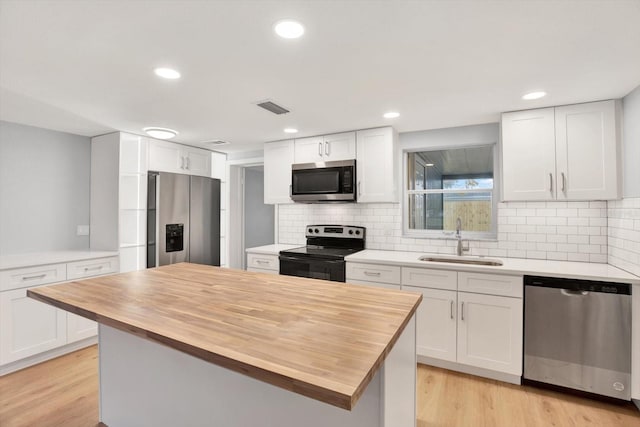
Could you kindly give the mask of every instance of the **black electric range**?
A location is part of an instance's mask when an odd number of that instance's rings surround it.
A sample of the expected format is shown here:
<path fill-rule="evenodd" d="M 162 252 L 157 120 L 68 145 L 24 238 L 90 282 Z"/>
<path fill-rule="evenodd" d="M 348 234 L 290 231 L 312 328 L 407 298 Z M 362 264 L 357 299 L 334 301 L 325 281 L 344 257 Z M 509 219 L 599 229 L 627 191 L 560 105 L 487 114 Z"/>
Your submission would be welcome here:
<path fill-rule="evenodd" d="M 280 251 L 279 255 L 280 274 L 344 282 L 346 270 L 344 258 L 348 255 L 363 250 L 365 246 L 365 237 L 366 231 L 365 227 L 333 225 L 308 225 L 306 229 L 307 246 Z"/>

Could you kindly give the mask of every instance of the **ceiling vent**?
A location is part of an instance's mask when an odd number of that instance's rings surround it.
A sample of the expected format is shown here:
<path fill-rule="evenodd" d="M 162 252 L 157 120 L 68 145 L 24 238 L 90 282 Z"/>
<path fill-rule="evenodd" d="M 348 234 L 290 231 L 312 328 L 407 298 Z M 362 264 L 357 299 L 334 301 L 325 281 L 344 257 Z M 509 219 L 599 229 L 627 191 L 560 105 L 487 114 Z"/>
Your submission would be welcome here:
<path fill-rule="evenodd" d="M 217 145 L 225 145 L 230 144 L 230 142 L 222 140 L 211 140 L 209 141 L 204 141 L 203 144 L 207 144 L 219 146 Z"/>
<path fill-rule="evenodd" d="M 256 105 L 266 110 L 278 115 L 283 114 L 285 114 L 291 112 L 287 109 L 281 106 L 270 100 L 263 100 L 265 101 L 260 101 L 256 103 Z"/>

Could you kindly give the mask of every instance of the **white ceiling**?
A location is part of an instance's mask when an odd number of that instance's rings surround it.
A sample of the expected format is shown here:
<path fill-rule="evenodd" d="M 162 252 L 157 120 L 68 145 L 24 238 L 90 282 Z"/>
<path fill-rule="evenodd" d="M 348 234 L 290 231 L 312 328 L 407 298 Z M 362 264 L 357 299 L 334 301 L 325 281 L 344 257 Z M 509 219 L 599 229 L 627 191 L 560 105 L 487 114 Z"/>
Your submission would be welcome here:
<path fill-rule="evenodd" d="M 296 126 L 304 136 L 392 124 L 401 132 L 498 121 L 501 111 L 622 97 L 640 84 L 640 0 L 578 1 L 239 1 L 28 1 L 0 1 L 0 119 L 91 136 L 117 130 L 141 134 L 144 126 L 172 127 L 180 132 L 174 141 L 195 145 L 207 140 L 224 139 L 233 144 L 216 148 L 225 151 L 255 148 L 262 142 L 287 138 L 281 129 Z M 282 18 L 297 18 L 307 27 L 305 36 L 296 40 L 282 40 L 273 34 L 272 24 Z M 269 97 L 292 111 L 278 117 L 252 104 Z M 159 65 L 178 68 L 184 77 L 176 82 L 158 79 L 151 70 Z M 534 90 L 546 90 L 550 95 L 538 101 L 521 101 L 522 94 Z M 402 116 L 394 120 L 382 119 L 383 111 L 398 110 Z"/>

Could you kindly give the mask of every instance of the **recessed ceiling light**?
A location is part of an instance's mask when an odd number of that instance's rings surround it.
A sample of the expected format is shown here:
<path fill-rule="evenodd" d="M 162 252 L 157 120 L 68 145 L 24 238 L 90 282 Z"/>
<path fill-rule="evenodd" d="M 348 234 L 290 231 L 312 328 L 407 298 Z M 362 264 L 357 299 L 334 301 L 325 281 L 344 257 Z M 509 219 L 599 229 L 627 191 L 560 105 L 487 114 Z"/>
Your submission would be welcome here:
<path fill-rule="evenodd" d="M 546 92 L 542 91 L 538 91 L 536 92 L 532 92 L 528 93 L 523 96 L 522 97 L 523 100 L 532 100 L 539 99 L 545 96 L 546 96 Z"/>
<path fill-rule="evenodd" d="M 294 134 L 292 133 L 297 133 L 298 131 L 298 129 L 292 128 L 285 128 L 284 131 L 285 133 Z"/>
<path fill-rule="evenodd" d="M 181 76 L 180 72 L 176 70 L 169 68 L 164 68 L 160 67 L 162 68 L 156 68 L 154 69 L 154 73 L 158 76 L 167 79 L 179 79 Z"/>
<path fill-rule="evenodd" d="M 147 127 L 143 129 L 149 136 L 154 138 L 161 139 L 169 139 L 177 136 L 178 132 L 174 130 L 166 128 L 152 127 Z"/>
<path fill-rule="evenodd" d="M 383 117 L 388 119 L 392 118 L 396 118 L 400 116 L 401 115 L 397 112 L 395 112 L 391 111 L 393 112 L 388 112 L 383 115 Z"/>
<path fill-rule="evenodd" d="M 304 34 L 305 30 L 302 24 L 296 21 L 287 19 L 285 20 L 280 20 L 274 24 L 274 30 L 278 36 L 288 39 L 293 39 L 301 37 Z"/>

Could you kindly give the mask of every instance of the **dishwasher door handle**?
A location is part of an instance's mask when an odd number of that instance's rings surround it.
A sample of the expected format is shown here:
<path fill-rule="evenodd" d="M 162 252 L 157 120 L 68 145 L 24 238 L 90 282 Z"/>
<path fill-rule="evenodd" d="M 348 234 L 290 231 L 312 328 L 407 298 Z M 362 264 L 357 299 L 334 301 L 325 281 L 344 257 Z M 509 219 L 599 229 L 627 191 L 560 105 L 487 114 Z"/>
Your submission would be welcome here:
<path fill-rule="evenodd" d="M 589 294 L 589 291 L 582 291 L 566 289 L 561 289 L 561 293 L 566 296 L 572 297 L 575 296 L 585 296 Z"/>

